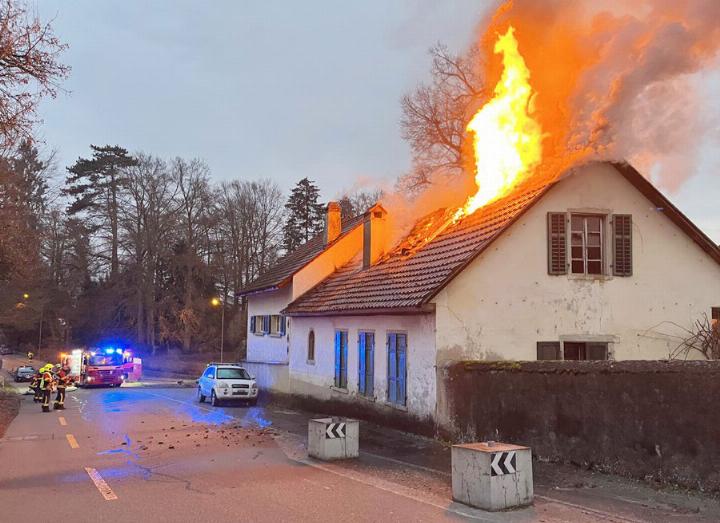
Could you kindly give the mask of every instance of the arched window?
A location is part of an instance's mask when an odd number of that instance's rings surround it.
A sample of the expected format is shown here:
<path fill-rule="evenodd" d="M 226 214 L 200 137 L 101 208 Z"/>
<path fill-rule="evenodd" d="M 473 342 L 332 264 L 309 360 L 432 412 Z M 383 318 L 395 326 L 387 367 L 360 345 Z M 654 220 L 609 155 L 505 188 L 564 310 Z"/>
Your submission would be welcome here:
<path fill-rule="evenodd" d="M 314 362 L 315 358 L 315 337 L 314 330 L 310 329 L 308 336 L 307 357 L 308 362 Z"/>

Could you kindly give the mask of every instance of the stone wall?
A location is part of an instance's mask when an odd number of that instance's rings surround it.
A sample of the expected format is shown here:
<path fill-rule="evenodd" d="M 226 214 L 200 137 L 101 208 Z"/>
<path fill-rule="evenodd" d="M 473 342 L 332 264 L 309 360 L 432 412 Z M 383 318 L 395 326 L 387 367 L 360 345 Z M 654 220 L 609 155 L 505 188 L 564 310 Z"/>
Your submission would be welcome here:
<path fill-rule="evenodd" d="M 452 363 L 439 370 L 437 422 L 441 433 L 455 441 L 492 440 L 529 445 L 537 458 L 577 464 L 581 466 L 628 476 L 720 492 L 720 362 L 695 361 L 681 362 L 651 361 L 543 362 L 474 362 Z"/>

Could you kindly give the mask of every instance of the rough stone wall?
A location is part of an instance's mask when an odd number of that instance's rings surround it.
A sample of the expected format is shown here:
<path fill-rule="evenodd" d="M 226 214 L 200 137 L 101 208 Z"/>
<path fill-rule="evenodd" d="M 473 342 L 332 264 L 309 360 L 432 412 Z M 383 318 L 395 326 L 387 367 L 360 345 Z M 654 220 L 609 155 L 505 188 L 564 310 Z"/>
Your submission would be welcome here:
<path fill-rule="evenodd" d="M 438 421 L 441 432 L 454 440 L 492 440 L 529 445 L 537 458 L 578 464 L 582 466 L 627 476 L 720 492 L 720 361 L 691 361 L 503 362 L 473 362 L 451 363 L 438 371 Z"/>

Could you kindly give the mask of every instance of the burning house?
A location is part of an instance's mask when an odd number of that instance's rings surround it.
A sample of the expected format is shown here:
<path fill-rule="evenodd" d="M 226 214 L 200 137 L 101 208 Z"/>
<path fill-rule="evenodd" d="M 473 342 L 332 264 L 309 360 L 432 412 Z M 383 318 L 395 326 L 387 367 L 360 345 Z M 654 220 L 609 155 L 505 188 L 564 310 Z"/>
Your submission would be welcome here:
<path fill-rule="evenodd" d="M 459 209 L 440 209 L 420 220 L 401 241 L 390 245 L 386 210 L 379 205 L 343 225 L 333 204 L 329 205 L 326 232 L 285 258 L 244 291 L 249 303 L 248 359 L 250 367 L 265 385 L 280 391 L 322 399 L 360 403 L 386 413 L 401 411 L 420 419 L 438 419 L 438 374 L 447 363 L 463 360 L 621 360 L 669 358 L 679 341 L 665 326 L 691 326 L 697 318 L 717 313 L 720 302 L 720 249 L 628 162 L 596 161 L 569 152 L 552 170 L 543 158 L 543 130 L 532 114 L 533 95 L 527 70 L 511 28 L 498 38 L 494 51 L 502 55 L 504 68 L 492 97 L 467 124 L 474 143 L 476 192 Z"/>

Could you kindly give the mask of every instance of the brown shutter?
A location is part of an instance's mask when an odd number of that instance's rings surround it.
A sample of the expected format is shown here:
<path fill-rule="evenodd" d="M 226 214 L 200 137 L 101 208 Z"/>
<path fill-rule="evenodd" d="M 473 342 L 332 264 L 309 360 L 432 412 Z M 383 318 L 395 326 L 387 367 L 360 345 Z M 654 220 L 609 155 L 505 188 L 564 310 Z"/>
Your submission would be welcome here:
<path fill-rule="evenodd" d="M 560 360 L 560 342 L 537 342 L 537 360 Z"/>
<path fill-rule="evenodd" d="M 565 213 L 548 213 L 548 273 L 552 275 L 561 275 L 567 273 L 566 238 L 566 217 Z"/>
<path fill-rule="evenodd" d="M 633 272 L 632 255 L 632 219 L 631 215 L 613 215 L 613 247 L 614 251 L 613 272 L 614 276 L 631 276 Z"/>

